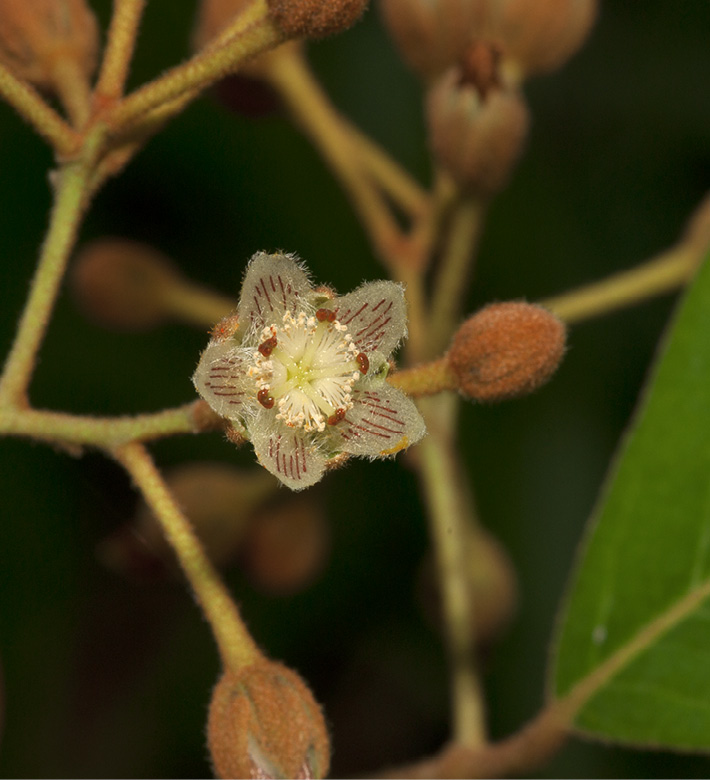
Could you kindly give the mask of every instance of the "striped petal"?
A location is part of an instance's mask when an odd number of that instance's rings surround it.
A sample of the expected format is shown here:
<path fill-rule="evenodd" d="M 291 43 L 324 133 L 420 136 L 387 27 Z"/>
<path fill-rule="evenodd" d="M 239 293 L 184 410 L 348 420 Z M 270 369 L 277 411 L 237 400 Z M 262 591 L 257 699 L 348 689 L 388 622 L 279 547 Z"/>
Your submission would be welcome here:
<path fill-rule="evenodd" d="M 326 459 L 314 446 L 310 436 L 301 428 L 293 428 L 280 424 L 274 425 L 273 416 L 263 410 L 249 425 L 251 440 L 259 463 L 292 490 L 301 490 L 314 484 L 322 478 L 325 469 Z"/>
<path fill-rule="evenodd" d="M 333 434 L 339 438 L 339 448 L 348 453 L 359 456 L 382 457 L 393 455 L 419 441 L 425 433 L 425 423 L 413 402 L 399 390 L 384 383 L 375 386 L 358 388 L 353 391 L 353 408 L 347 411 L 345 419 L 333 427 Z"/>
<path fill-rule="evenodd" d="M 260 332 L 264 327 L 281 321 L 284 314 L 288 311 L 293 314 L 300 310 L 307 310 L 311 307 L 306 298 L 312 291 L 312 286 L 306 273 L 292 255 L 258 252 L 252 258 L 247 268 L 238 307 L 239 321 L 247 328 Z"/>
<path fill-rule="evenodd" d="M 249 402 L 255 401 L 248 391 L 248 379 L 244 370 L 241 351 L 230 338 L 223 341 L 212 341 L 203 352 L 197 368 L 192 378 L 195 387 L 200 395 L 218 415 L 237 422 L 243 417 Z"/>
<path fill-rule="evenodd" d="M 355 345 L 363 352 L 379 351 L 388 357 L 406 334 L 406 305 L 403 286 L 392 281 L 378 281 L 365 284 L 350 294 L 337 298 L 335 310 L 338 321 L 347 327 Z"/>

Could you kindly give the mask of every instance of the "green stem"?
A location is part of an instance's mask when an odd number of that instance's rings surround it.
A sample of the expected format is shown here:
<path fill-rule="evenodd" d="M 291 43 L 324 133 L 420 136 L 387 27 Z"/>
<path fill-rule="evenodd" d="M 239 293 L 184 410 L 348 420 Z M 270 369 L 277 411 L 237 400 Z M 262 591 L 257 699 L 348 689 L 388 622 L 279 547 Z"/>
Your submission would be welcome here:
<path fill-rule="evenodd" d="M 135 46 L 139 26 L 145 6 L 145 0 L 114 0 L 114 9 L 100 72 L 95 91 L 96 95 L 105 100 L 114 100 L 120 98 L 124 90 L 130 64 Z"/>
<path fill-rule="evenodd" d="M 224 666 L 235 673 L 263 657 L 244 624 L 237 608 L 219 575 L 205 553 L 200 542 L 188 520 L 180 510 L 145 447 L 137 443 L 130 443 L 111 452 L 132 477 L 163 529 L 167 539 L 175 551 L 182 568 L 213 631 Z"/>
<path fill-rule="evenodd" d="M 198 91 L 208 86 L 235 69 L 247 59 L 268 49 L 283 41 L 283 34 L 271 21 L 267 4 L 261 0 L 256 5 L 251 24 L 245 27 L 238 36 L 217 47 L 209 47 L 185 63 L 170 70 L 162 76 L 140 88 L 121 101 L 107 117 L 114 134 L 131 125 L 151 111 L 188 93 L 198 94 Z"/>
<path fill-rule="evenodd" d="M 74 244 L 83 213 L 87 205 L 87 190 L 103 140 L 104 128 L 98 128 L 86 141 L 82 158 L 66 164 L 58 171 L 54 205 L 51 213 L 49 229 L 42 249 L 38 266 L 31 284 L 30 293 L 18 327 L 17 333 L 0 379 L 0 406 L 25 406 L 27 402 L 26 394 L 33 370 L 38 350 L 44 337 L 70 253 Z"/>
<path fill-rule="evenodd" d="M 469 549 L 467 524 L 472 520 L 468 517 L 466 500 L 461 490 L 461 476 L 452 441 L 451 420 L 456 412 L 457 399 L 451 395 L 420 401 L 420 407 L 427 422 L 428 434 L 419 445 L 420 471 L 430 519 L 430 532 L 435 552 L 451 671 L 453 722 L 453 738 L 456 742 L 471 747 L 484 744 L 486 740 L 483 694 L 476 666 L 476 658 L 474 605 L 464 554 Z"/>
<path fill-rule="evenodd" d="M 431 307 L 431 330 L 429 339 L 427 358 L 441 353 L 446 348 L 458 322 L 462 315 L 462 309 L 469 282 L 469 270 L 480 234 L 485 213 L 485 205 L 481 200 L 471 198 L 460 201 L 454 208 L 448 228 L 448 235 L 438 275 L 435 281 Z"/>
<path fill-rule="evenodd" d="M 196 419 L 197 405 L 203 403 L 199 401 L 152 414 L 107 418 L 98 418 L 44 410 L 4 408 L 0 407 L 0 434 L 22 436 L 47 441 L 99 447 L 114 448 L 132 441 L 146 441 L 175 434 L 198 432 L 206 428 L 206 421 L 201 423 Z"/>
<path fill-rule="evenodd" d="M 35 90 L 23 81 L 17 78 L 7 67 L 0 63 L 0 96 L 16 110 L 35 130 L 49 142 L 60 156 L 67 156 L 76 150 L 80 142 L 80 136 L 48 105 L 44 101 Z"/>

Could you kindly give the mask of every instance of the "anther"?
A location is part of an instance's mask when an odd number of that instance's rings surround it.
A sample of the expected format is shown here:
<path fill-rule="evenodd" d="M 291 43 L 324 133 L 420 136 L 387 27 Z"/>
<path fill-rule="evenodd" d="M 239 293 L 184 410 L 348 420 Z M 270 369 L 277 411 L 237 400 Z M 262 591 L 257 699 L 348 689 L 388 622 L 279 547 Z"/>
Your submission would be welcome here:
<path fill-rule="evenodd" d="M 317 310 L 315 315 L 317 320 L 320 322 L 333 322 L 335 319 L 335 311 L 323 308 Z"/>
<path fill-rule="evenodd" d="M 361 352 L 356 355 L 356 361 L 362 374 L 366 374 L 369 369 L 369 360 L 366 354 Z"/>
<path fill-rule="evenodd" d="M 264 357 L 269 357 L 277 345 L 277 341 L 276 336 L 271 336 L 259 345 L 258 350 Z"/>
<path fill-rule="evenodd" d="M 327 425 L 334 425 L 340 422 L 345 418 L 346 412 L 345 408 L 338 408 L 333 415 L 327 418 Z"/>
<path fill-rule="evenodd" d="M 264 408 L 269 409 L 273 408 L 275 402 L 274 398 L 270 394 L 268 388 L 264 388 L 259 390 L 257 394 L 257 400 Z"/>

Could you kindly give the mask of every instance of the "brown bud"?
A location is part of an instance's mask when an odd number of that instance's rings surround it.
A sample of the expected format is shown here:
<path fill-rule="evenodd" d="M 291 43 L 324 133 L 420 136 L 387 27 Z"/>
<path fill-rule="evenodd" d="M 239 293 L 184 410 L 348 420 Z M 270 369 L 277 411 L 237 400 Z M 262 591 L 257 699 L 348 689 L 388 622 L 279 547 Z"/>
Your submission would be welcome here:
<path fill-rule="evenodd" d="M 174 497 L 189 519 L 209 558 L 218 566 L 223 566 L 234 556 L 241 545 L 253 511 L 276 490 L 276 481 L 262 469 L 245 471 L 224 463 L 187 463 L 166 472 L 165 479 Z M 97 556 L 106 567 L 133 580 L 148 581 L 165 578 L 166 574 L 178 574 L 179 568 L 172 549 L 166 541 L 161 525 L 145 502 L 141 501 L 131 522 L 114 533 L 97 546 Z"/>
<path fill-rule="evenodd" d="M 267 505 L 256 514 L 249 526 L 242 547 L 242 561 L 248 577 L 256 586 L 270 593 L 284 595 L 295 593 L 312 583 L 326 563 L 329 544 L 329 530 L 322 504 L 317 493 L 310 491 L 303 494 L 291 495 L 275 504 Z"/>
<path fill-rule="evenodd" d="M 562 66 L 583 44 L 596 18 L 597 0 L 494 0 L 490 2 L 487 34 L 502 45 L 507 57 L 514 61 L 525 76 L 553 70 Z"/>
<path fill-rule="evenodd" d="M 405 61 L 425 79 L 439 75 L 456 63 L 472 40 L 480 35 L 483 26 L 486 0 L 383 0 L 381 7 L 385 23 L 392 35 Z"/>
<path fill-rule="evenodd" d="M 41 88 L 52 89 L 56 86 L 58 70 L 69 63 L 88 81 L 96 66 L 99 40 L 97 22 L 93 13 L 83 0 L 0 0 L 0 60 L 18 76 Z"/>
<path fill-rule="evenodd" d="M 528 128 L 529 118 L 525 103 L 517 91 L 506 89 L 490 89 L 484 97 L 475 85 L 462 81 L 462 72 L 458 69 L 451 69 L 434 84 L 427 97 L 426 110 L 432 154 L 437 163 L 450 173 L 457 183 L 466 191 L 485 196 L 491 196 L 504 188 L 522 151 Z"/>
<path fill-rule="evenodd" d="M 166 291 L 181 278 L 168 257 L 146 244 L 122 239 L 100 239 L 87 245 L 80 250 L 74 262 L 71 281 L 73 292 L 79 305 L 90 318 L 104 326 L 121 330 L 140 330 L 147 329 L 163 322 L 168 314 L 165 303 Z"/>
<path fill-rule="evenodd" d="M 330 745 L 324 718 L 308 687 L 298 674 L 279 663 L 261 661 L 237 672 L 225 671 L 214 690 L 209 709 L 207 730 L 209 750 L 216 776 L 223 778 L 320 778 L 327 774 L 330 758 Z"/>
<path fill-rule="evenodd" d="M 367 6 L 369 0 L 267 0 L 271 17 L 288 38 L 301 38 L 318 39 L 339 33 L 349 28 L 359 19 Z"/>
<path fill-rule="evenodd" d="M 474 635 L 478 644 L 486 644 L 501 636 L 514 616 L 517 605 L 517 588 L 516 575 L 508 553 L 496 538 L 483 528 L 477 527 L 468 534 L 464 552 L 466 564 L 467 583 L 470 589 L 473 612 Z M 442 625 L 440 588 L 435 573 L 433 557 L 427 555 L 420 571 L 418 591 L 423 610 L 427 618 L 437 627 Z"/>
<path fill-rule="evenodd" d="M 463 395 L 471 399 L 484 402 L 496 402 L 525 395 L 532 392 L 548 381 L 557 368 L 564 354 L 566 333 L 564 324 L 550 312 L 539 306 L 522 302 L 505 302 L 489 305 L 465 321 L 455 334 L 448 355 L 449 364 L 458 381 L 458 388 Z"/>

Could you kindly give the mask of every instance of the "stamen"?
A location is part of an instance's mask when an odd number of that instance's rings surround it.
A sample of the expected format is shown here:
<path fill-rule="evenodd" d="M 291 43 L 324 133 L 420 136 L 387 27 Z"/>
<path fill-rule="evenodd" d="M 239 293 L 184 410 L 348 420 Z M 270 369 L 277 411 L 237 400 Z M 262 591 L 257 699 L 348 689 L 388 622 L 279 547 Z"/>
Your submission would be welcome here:
<path fill-rule="evenodd" d="M 332 416 L 328 417 L 327 422 L 328 425 L 335 425 L 345 419 L 346 411 L 344 408 L 338 408 Z"/>
<path fill-rule="evenodd" d="M 270 395 L 270 391 L 268 387 L 265 387 L 258 391 L 257 395 L 257 399 L 262 406 L 267 409 L 272 409 L 275 403 L 274 398 Z"/>
<path fill-rule="evenodd" d="M 360 370 L 362 374 L 366 374 L 369 369 L 369 360 L 366 354 L 362 352 L 357 354 L 356 359 Z"/>
<path fill-rule="evenodd" d="M 277 339 L 274 334 L 259 345 L 258 350 L 264 357 L 269 357 L 278 344 Z"/>
<path fill-rule="evenodd" d="M 330 323 L 334 322 L 336 316 L 334 311 L 325 308 L 321 308 L 316 311 L 316 319 L 320 322 L 326 322 L 326 321 Z"/>

